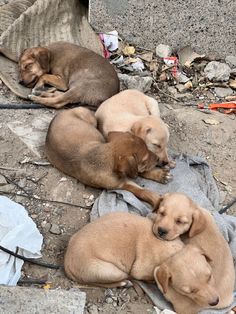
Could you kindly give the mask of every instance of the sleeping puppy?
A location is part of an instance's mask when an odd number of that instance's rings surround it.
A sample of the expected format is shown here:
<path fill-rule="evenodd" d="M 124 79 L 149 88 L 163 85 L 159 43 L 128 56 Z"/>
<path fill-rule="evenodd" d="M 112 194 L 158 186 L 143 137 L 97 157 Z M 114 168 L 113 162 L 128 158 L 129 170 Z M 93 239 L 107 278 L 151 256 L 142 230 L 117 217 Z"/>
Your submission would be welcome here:
<path fill-rule="evenodd" d="M 45 150 L 48 159 L 56 168 L 69 175 L 76 178 L 86 185 L 98 188 L 113 189 L 122 189 L 130 191 L 139 198 L 149 203 L 155 208 L 159 203 L 159 194 L 144 189 L 133 182 L 130 178 L 135 178 L 140 173 L 151 170 L 157 163 L 157 158 L 155 154 L 149 151 L 144 141 L 132 134 L 127 132 L 111 132 L 108 136 L 108 142 L 106 143 L 102 135 L 96 128 L 97 121 L 93 113 L 85 108 L 81 107 L 61 112 L 55 117 L 50 124 L 46 138 Z"/>
<path fill-rule="evenodd" d="M 218 288 L 215 281 L 212 269 L 209 262 L 209 258 L 198 248 L 191 245 L 187 245 L 173 256 L 169 258 L 162 264 L 154 270 L 154 274 L 155 280 L 158 286 L 166 298 L 172 303 L 175 310 L 178 314 L 196 314 L 201 310 L 208 308 L 218 308 L 219 299 Z"/>
<path fill-rule="evenodd" d="M 167 145 L 169 138 L 169 131 L 167 126 L 160 117 L 160 114 L 158 104 L 156 100 L 148 96 L 137 90 L 125 90 L 107 100 L 108 101 L 103 102 L 96 112 L 95 115 L 98 121 L 98 128 L 106 138 L 110 131 L 130 131 L 135 135 L 142 138 L 145 142 L 150 150 L 156 154 L 159 160 L 158 166 L 162 166 L 167 165 L 171 168 L 175 167 L 175 163 L 170 161 L 167 152 Z"/>
<path fill-rule="evenodd" d="M 160 239 L 169 241 L 181 237 L 185 244 L 191 244 L 199 248 L 203 253 L 209 257 L 212 269 L 212 273 L 216 283 L 217 291 L 220 298 L 216 308 L 223 308 L 229 306 L 232 301 L 235 278 L 235 274 L 233 260 L 228 244 L 220 232 L 211 214 L 206 210 L 200 207 L 184 194 L 180 193 L 166 193 L 163 197 L 158 208 L 150 218 L 153 220 L 153 232 Z"/>
<path fill-rule="evenodd" d="M 90 50 L 67 42 L 57 42 L 44 47 L 36 47 L 27 49 L 22 52 L 19 62 L 20 76 L 20 83 L 27 87 L 34 88 L 29 96 L 31 100 L 49 107 L 60 108 L 67 104 L 76 103 L 78 102 L 92 106 L 97 107 L 105 100 L 119 92 L 119 79 L 112 65 L 104 58 Z M 49 85 L 56 88 L 45 91 L 45 85 Z"/>
<path fill-rule="evenodd" d="M 148 219 L 134 214 L 122 212 L 116 212 L 107 214 L 84 226 L 83 228 L 73 235 L 69 242 L 64 261 L 64 268 L 66 273 L 69 278 L 80 283 L 98 286 L 111 287 L 123 287 L 130 284 L 129 279 L 133 279 L 149 281 L 154 281 L 154 269 L 170 256 L 181 250 L 183 246 L 182 242 L 178 239 L 168 242 L 157 239 L 152 232 L 152 222 Z"/>

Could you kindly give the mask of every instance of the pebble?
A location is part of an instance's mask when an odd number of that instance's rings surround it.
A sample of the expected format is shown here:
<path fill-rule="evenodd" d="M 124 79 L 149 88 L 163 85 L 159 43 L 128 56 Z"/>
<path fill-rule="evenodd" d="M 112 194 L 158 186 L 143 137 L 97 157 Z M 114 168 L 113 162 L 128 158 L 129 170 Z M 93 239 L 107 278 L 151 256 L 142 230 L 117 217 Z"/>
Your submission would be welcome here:
<path fill-rule="evenodd" d="M 87 308 L 89 309 L 87 309 L 90 314 L 98 314 L 99 312 L 98 311 L 98 307 L 94 304 L 92 304 L 92 305 Z"/>
<path fill-rule="evenodd" d="M 235 68 L 236 66 L 236 56 L 230 55 L 225 58 L 226 63 L 231 67 L 229 68 Z"/>
<path fill-rule="evenodd" d="M 137 75 L 133 76 L 128 75 L 119 73 L 118 76 L 120 80 L 121 84 L 123 84 L 126 88 L 131 89 L 136 89 L 145 93 L 146 92 L 150 90 L 153 81 L 152 77 L 149 76 L 141 77 Z"/>
<path fill-rule="evenodd" d="M 156 55 L 161 58 L 163 58 L 171 56 L 172 52 L 172 48 L 168 45 L 160 44 L 156 47 Z"/>
<path fill-rule="evenodd" d="M 218 120 L 211 118 L 206 118 L 208 119 L 203 119 L 203 120 L 206 124 L 213 125 L 218 125 L 220 122 Z"/>
<path fill-rule="evenodd" d="M 2 175 L 0 175 L 0 186 L 3 186 L 8 184 L 4 176 Z"/>
<path fill-rule="evenodd" d="M 60 227 L 58 225 L 54 224 L 52 224 L 50 230 L 51 233 L 56 235 L 60 235 L 61 233 Z"/>
<path fill-rule="evenodd" d="M 214 89 L 216 96 L 220 98 L 224 98 L 233 94 L 233 90 L 230 88 L 215 87 Z"/>
<path fill-rule="evenodd" d="M 228 64 L 224 63 L 221 63 L 216 61 L 212 61 L 207 64 L 204 70 L 205 75 L 209 80 L 218 81 L 228 81 L 229 79 L 231 70 Z"/>

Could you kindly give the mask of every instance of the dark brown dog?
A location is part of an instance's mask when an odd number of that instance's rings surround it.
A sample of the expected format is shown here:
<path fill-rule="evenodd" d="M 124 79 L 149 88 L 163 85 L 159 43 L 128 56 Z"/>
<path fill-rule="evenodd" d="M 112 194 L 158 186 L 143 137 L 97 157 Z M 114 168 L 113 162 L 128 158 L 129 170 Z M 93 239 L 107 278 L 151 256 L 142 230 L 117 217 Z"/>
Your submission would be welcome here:
<path fill-rule="evenodd" d="M 34 88 L 28 98 L 36 102 L 50 107 L 59 108 L 67 104 L 80 102 L 81 103 L 97 107 L 104 101 L 115 94 L 119 92 L 119 79 L 114 69 L 109 61 L 92 51 L 74 44 L 63 42 L 58 42 L 45 47 L 35 47 L 24 50 L 19 60 L 20 74 L 20 83 L 30 88 Z M 55 87 L 55 88 L 45 92 L 45 84 Z"/>
<path fill-rule="evenodd" d="M 137 177 L 139 173 L 150 170 L 157 165 L 157 157 L 153 152 L 149 151 L 144 141 L 128 132 L 111 132 L 108 136 L 108 141 L 106 144 L 102 135 L 96 128 L 97 121 L 93 113 L 85 108 L 81 107 L 60 112 L 52 121 L 49 127 L 46 139 L 46 154 L 49 160 L 52 164 L 63 172 L 76 178 L 84 184 L 98 188 L 113 189 L 124 189 L 131 192 L 141 199 L 149 203 L 155 208 L 159 205 L 159 195 L 151 191 L 146 190 L 142 188 L 129 179 Z"/>

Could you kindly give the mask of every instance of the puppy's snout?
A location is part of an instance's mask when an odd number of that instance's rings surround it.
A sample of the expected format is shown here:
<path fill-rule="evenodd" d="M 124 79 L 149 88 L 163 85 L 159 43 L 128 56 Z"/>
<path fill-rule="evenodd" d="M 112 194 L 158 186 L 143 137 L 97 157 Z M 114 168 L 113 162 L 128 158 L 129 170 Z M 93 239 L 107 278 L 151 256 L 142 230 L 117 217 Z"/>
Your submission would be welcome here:
<path fill-rule="evenodd" d="M 219 298 L 218 296 L 215 300 L 209 303 L 210 306 L 214 306 L 218 304 L 219 302 Z"/>
<path fill-rule="evenodd" d="M 167 235 L 168 231 L 166 229 L 159 227 L 158 230 L 158 236 L 163 237 L 165 237 Z"/>

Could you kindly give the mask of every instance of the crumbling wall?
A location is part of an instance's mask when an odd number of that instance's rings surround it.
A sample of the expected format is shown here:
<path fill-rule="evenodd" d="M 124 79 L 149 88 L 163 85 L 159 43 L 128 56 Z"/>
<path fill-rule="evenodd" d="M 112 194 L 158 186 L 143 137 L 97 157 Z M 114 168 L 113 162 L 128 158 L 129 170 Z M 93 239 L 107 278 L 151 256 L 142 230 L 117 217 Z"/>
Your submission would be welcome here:
<path fill-rule="evenodd" d="M 223 57 L 230 54 L 236 54 L 235 20 L 236 12 L 236 0 L 127 0 L 89 0 L 89 16 L 90 22 L 96 30 L 105 32 L 116 29 L 124 39 L 139 46 L 153 49 L 159 43 L 169 44 L 174 48 L 180 48 L 190 43 L 198 52 L 213 53 Z"/>

